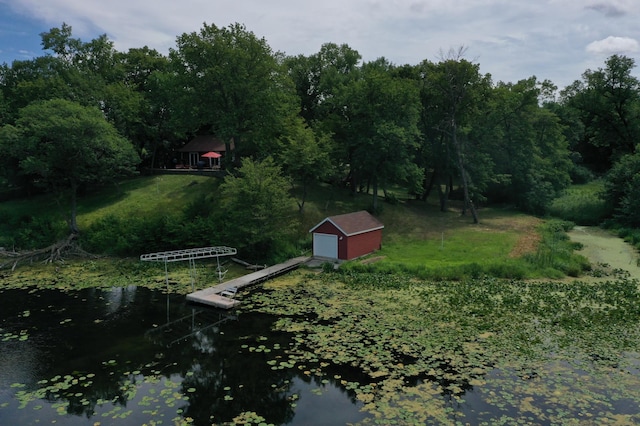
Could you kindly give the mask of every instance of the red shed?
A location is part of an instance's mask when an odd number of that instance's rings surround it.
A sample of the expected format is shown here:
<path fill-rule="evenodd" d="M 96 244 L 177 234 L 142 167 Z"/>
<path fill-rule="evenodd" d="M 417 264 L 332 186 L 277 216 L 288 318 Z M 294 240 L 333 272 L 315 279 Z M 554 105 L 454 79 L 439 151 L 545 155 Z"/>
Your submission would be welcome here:
<path fill-rule="evenodd" d="M 366 211 L 356 212 L 328 217 L 312 228 L 309 232 L 313 233 L 313 256 L 345 260 L 350 260 L 365 255 L 381 248 L 383 224 L 377 219 Z"/>

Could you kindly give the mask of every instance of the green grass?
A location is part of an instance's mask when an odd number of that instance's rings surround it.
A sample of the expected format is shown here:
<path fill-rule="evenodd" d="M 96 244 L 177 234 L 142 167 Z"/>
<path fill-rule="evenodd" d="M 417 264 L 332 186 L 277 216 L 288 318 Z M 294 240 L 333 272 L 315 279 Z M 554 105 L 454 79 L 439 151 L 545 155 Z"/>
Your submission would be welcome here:
<path fill-rule="evenodd" d="M 519 237 L 512 233 L 486 233 L 474 230 L 467 230 L 448 235 L 443 234 L 441 238 L 419 241 L 412 241 L 404 244 L 398 243 L 386 246 L 378 254 L 384 256 L 389 259 L 409 265 L 422 265 L 427 263 L 436 266 L 440 266 L 479 262 L 484 262 L 488 259 L 507 257 Z"/>
<path fill-rule="evenodd" d="M 459 210 L 455 208 L 445 212 L 440 212 L 435 201 L 426 204 L 412 201 L 402 206 L 386 206 L 381 218 L 385 226 L 382 250 L 370 256 L 381 259 L 364 266 L 349 265 L 350 268 L 389 273 L 406 273 L 426 279 L 460 279 L 483 276 L 495 276 L 511 278 L 523 278 L 558 275 L 559 271 L 539 270 L 523 257 L 526 253 L 535 252 L 540 233 L 537 229 L 541 222 L 538 218 L 523 214 L 511 208 L 484 208 L 479 211 L 480 224 L 473 224 L 469 216 L 461 216 Z"/>
<path fill-rule="evenodd" d="M 178 217 L 190 203 L 216 191 L 219 181 L 210 177 L 189 175 L 163 175 L 159 176 L 145 176 L 123 181 L 116 185 L 88 188 L 78 196 L 77 222 L 82 233 L 96 223 L 107 218 L 116 218 L 124 220 L 152 217 Z M 0 203 L 0 246 L 15 247 L 25 249 L 45 246 L 64 236 L 68 233 L 67 221 L 70 214 L 69 198 L 63 197 L 55 198 L 51 193 L 22 199 L 11 200 Z"/>
<path fill-rule="evenodd" d="M 119 217 L 150 215 L 156 215 L 175 216 L 180 214 L 188 204 L 217 190 L 220 180 L 206 176 L 182 175 L 160 175 L 141 177 L 125 181 L 116 186 L 107 187 L 92 195 L 83 197 L 79 204 L 78 215 L 78 223 L 80 227 L 87 227 L 99 219 L 112 215 Z"/>

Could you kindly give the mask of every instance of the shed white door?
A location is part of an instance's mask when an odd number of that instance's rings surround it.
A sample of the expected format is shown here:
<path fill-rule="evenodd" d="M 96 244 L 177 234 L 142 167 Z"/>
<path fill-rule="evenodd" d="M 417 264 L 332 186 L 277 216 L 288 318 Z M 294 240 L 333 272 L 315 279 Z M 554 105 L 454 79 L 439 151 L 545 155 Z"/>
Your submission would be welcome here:
<path fill-rule="evenodd" d="M 325 234 L 313 233 L 313 252 L 314 256 L 324 257 L 328 258 L 337 259 L 338 257 L 338 235 Z"/>

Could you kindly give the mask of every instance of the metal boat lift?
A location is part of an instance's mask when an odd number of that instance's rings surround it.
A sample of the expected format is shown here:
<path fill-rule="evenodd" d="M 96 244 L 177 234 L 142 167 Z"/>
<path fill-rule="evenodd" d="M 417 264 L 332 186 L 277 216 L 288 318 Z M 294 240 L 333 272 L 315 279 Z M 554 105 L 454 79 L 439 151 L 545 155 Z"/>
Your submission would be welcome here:
<path fill-rule="evenodd" d="M 167 290 L 169 285 L 168 268 L 168 262 L 189 261 L 190 273 L 192 287 L 192 291 L 195 290 L 196 269 L 195 264 L 195 260 L 216 257 L 218 263 L 217 270 L 220 282 L 223 279 L 226 272 L 220 264 L 220 256 L 231 256 L 237 254 L 237 249 L 224 246 L 217 246 L 215 247 L 209 247 L 189 249 L 169 251 L 145 254 L 140 256 L 140 261 L 160 262 L 164 262 L 165 268 L 165 273 Z"/>

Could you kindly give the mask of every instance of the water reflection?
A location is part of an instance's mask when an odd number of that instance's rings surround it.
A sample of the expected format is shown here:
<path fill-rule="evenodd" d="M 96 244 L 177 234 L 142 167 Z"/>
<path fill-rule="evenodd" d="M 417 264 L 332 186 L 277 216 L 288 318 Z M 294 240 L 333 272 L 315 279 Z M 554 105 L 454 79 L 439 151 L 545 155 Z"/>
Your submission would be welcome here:
<path fill-rule="evenodd" d="M 0 424 L 33 424 L 57 421 L 66 425 L 85 425 L 109 419 L 109 424 L 141 424 L 157 421 L 172 425 L 176 419 L 192 418 L 197 425 L 227 422 L 243 412 L 255 412 L 273 424 L 344 424 L 361 420 L 363 416 L 358 407 L 344 391 L 330 383 L 314 383 L 295 369 L 273 369 L 267 362 L 279 355 L 278 348 L 289 347 L 288 335 L 270 332 L 273 318 L 265 315 L 244 314 L 240 317 L 221 311 L 187 305 L 183 296 L 173 296 L 133 286 L 108 290 L 88 289 L 76 292 L 5 290 L 0 295 Z M 266 350 L 249 350 L 260 345 Z"/>

